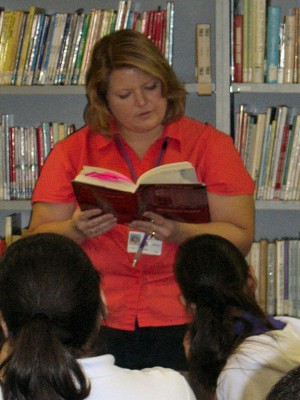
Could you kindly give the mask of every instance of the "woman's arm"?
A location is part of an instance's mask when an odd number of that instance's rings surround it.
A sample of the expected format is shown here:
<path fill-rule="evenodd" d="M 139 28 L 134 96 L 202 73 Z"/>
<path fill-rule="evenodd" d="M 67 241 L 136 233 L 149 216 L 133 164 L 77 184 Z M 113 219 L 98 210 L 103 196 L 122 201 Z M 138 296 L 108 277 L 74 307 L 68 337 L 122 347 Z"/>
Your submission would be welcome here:
<path fill-rule="evenodd" d="M 104 233 L 111 229 L 116 223 L 116 218 L 110 214 L 102 214 L 101 210 L 97 209 L 82 211 L 73 203 L 68 203 L 60 204 L 56 203 L 38 202 L 33 205 L 31 219 L 28 233 L 33 234 L 37 233 L 50 232 L 64 235 L 78 242 L 80 242 L 88 237 L 94 237 Z"/>
<path fill-rule="evenodd" d="M 160 240 L 180 244 L 191 237 L 206 233 L 219 235 L 229 240 L 237 246 L 245 256 L 249 252 L 254 236 L 255 211 L 253 195 L 241 195 L 227 196 L 208 193 L 208 197 L 211 219 L 211 223 L 193 224 L 181 223 L 164 218 L 160 215 L 148 212 L 144 215 L 154 222 L 140 221 L 134 221 L 130 226 L 135 229 L 139 229 L 149 234 L 155 231 L 155 237 Z"/>

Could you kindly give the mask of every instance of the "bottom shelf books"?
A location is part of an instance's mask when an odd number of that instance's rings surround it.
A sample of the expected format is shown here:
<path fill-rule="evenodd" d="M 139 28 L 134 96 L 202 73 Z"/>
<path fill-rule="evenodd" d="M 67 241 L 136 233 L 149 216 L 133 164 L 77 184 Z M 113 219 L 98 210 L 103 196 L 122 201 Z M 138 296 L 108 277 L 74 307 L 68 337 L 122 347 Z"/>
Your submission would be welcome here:
<path fill-rule="evenodd" d="M 266 239 L 262 239 L 253 243 L 249 254 L 247 258 L 248 263 L 254 267 L 258 283 L 256 295 L 259 304 L 266 313 L 272 315 L 286 315 L 300 318 L 300 238 L 283 238 L 270 241 Z"/>

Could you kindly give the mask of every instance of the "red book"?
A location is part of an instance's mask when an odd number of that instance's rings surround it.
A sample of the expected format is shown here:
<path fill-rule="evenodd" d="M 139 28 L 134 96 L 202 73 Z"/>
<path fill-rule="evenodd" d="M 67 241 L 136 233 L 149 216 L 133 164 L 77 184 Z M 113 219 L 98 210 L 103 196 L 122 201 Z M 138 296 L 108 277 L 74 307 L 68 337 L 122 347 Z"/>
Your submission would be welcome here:
<path fill-rule="evenodd" d="M 233 49 L 234 53 L 234 82 L 240 83 L 243 82 L 243 45 L 242 47 L 243 41 L 243 15 L 237 14 L 235 15 L 234 16 L 234 45 Z"/>
<path fill-rule="evenodd" d="M 44 146 L 43 141 L 44 143 L 43 132 L 43 128 L 40 126 L 36 128 L 37 136 L 37 152 L 38 170 L 38 174 L 42 173 L 41 172 L 42 167 L 44 163 Z"/>
<path fill-rule="evenodd" d="M 206 188 L 203 184 L 198 182 L 195 170 L 190 162 L 179 162 L 158 166 L 141 175 L 135 185 L 127 176 L 118 172 L 101 168 L 84 167 L 80 174 L 72 181 L 78 204 L 82 210 L 99 208 L 105 213 L 111 213 L 116 216 L 119 224 L 126 224 L 135 219 L 143 219 L 144 211 L 152 211 L 170 219 L 192 223 L 210 222 L 210 218 Z"/>
<path fill-rule="evenodd" d="M 16 180 L 16 150 L 15 141 L 16 127 L 10 127 L 9 130 L 9 150 L 10 148 L 9 154 L 10 158 L 9 162 L 10 178 L 10 199 L 12 200 L 17 199 Z"/>
<path fill-rule="evenodd" d="M 284 128 L 283 133 L 280 152 L 278 165 L 276 179 L 275 185 L 274 200 L 278 200 L 280 195 L 281 185 L 284 168 L 288 141 L 291 128 L 289 124 L 285 124 Z"/>

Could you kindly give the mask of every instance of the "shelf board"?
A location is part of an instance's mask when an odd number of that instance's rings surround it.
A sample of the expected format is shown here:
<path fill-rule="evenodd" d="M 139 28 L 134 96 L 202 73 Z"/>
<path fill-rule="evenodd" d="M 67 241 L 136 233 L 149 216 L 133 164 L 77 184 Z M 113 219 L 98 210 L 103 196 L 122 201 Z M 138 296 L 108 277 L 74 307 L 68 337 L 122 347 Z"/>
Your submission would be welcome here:
<path fill-rule="evenodd" d="M 29 200 L 0 200 L 0 212 L 3 211 L 31 211 L 31 201 Z"/>
<path fill-rule="evenodd" d="M 0 86 L 0 94 L 3 95 L 49 95 L 85 95 L 85 85 L 51 85 L 40 86 L 36 86 Z M 197 93 L 198 88 L 197 83 L 184 83 L 187 93 Z M 212 92 L 215 92 L 215 85 L 216 84 L 212 83 Z"/>
<path fill-rule="evenodd" d="M 282 201 L 262 200 L 256 200 L 255 205 L 256 210 L 263 210 L 265 211 L 270 210 L 285 211 L 300 210 L 300 201 Z"/>
<path fill-rule="evenodd" d="M 291 211 L 293 210 L 300 211 L 300 201 L 282 201 L 260 200 L 256 200 L 255 205 L 256 210 L 264 210 Z M 31 200 L 0 200 L 0 212 L 3 211 L 31 211 Z"/>
<path fill-rule="evenodd" d="M 85 95 L 85 86 L 79 85 L 68 85 L 64 86 L 48 85 L 43 86 L 0 86 L 0 94 L 3 95 L 62 95 Z"/>
<path fill-rule="evenodd" d="M 231 86 L 231 92 L 234 93 L 299 93 L 300 95 L 300 84 L 268 84 L 264 83 L 260 84 L 250 83 L 233 83 Z"/>

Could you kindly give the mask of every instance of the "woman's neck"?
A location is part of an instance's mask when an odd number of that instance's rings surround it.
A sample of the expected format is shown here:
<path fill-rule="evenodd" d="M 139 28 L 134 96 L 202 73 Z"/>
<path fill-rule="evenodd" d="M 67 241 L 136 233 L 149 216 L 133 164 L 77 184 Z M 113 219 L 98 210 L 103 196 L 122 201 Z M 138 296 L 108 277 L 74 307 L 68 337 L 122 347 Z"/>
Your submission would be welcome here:
<path fill-rule="evenodd" d="M 151 145 L 158 139 L 162 136 L 163 132 L 163 126 L 160 127 L 162 128 L 151 132 L 135 133 L 137 132 L 124 132 L 120 133 L 120 136 L 125 140 L 127 144 L 131 146 L 140 159 L 142 159 Z"/>

